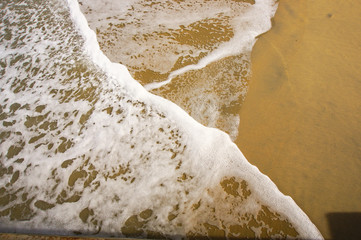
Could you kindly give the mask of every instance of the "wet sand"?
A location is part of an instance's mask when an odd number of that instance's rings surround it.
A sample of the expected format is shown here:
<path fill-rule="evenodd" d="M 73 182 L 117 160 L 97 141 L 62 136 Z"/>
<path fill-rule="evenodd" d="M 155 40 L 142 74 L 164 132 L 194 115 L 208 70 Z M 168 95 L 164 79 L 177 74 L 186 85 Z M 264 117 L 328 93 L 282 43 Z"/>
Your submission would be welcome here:
<path fill-rule="evenodd" d="M 331 238 L 340 226 L 329 228 L 330 217 L 350 213 L 361 212 L 361 187 L 360 182 L 361 168 L 361 29 L 359 25 L 361 16 L 361 2 L 349 0 L 341 1 L 317 0 L 296 0 L 292 1 L 280 0 L 273 27 L 270 32 L 261 35 L 252 52 L 252 76 L 247 97 L 240 111 L 240 120 L 239 135 L 236 142 L 248 160 L 272 179 L 283 193 L 291 196 L 317 226 L 326 239 Z"/>

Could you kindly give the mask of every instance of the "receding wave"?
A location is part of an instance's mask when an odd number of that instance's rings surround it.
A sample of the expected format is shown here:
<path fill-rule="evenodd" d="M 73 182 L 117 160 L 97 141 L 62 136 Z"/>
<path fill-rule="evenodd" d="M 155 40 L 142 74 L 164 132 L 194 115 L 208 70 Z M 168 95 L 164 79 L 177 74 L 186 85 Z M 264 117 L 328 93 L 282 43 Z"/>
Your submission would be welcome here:
<path fill-rule="evenodd" d="M 134 0 L 130 1 L 94 0 L 80 1 L 81 9 L 87 18 L 89 25 L 96 33 L 102 51 L 114 62 L 122 63 L 127 67 L 134 78 L 150 91 L 174 102 L 199 122 L 210 127 L 215 127 L 224 131 L 234 140 L 238 136 L 239 119 L 238 114 L 247 92 L 250 73 L 250 53 L 257 36 L 271 28 L 271 19 L 278 5 L 274 0 L 260 1 L 236 1 L 232 0 L 210 1 L 185 0 L 181 1 L 156 1 Z"/>
<path fill-rule="evenodd" d="M 257 168 L 249 164 L 236 146 L 225 132 L 201 125 L 175 104 L 165 99 L 151 94 L 132 78 L 127 69 L 122 65 L 110 62 L 99 49 L 94 32 L 89 29 L 76 1 L 51 0 L 45 3 L 33 0 L 2 1 L 0 8 L 0 48 L 1 84 L 0 119 L 2 126 L 0 133 L 0 226 L 3 231 L 62 234 L 94 234 L 105 236 L 188 238 L 213 237 L 247 237 L 266 238 L 271 237 L 322 238 L 317 229 L 292 199 L 281 194 L 269 178 L 259 172 Z"/>

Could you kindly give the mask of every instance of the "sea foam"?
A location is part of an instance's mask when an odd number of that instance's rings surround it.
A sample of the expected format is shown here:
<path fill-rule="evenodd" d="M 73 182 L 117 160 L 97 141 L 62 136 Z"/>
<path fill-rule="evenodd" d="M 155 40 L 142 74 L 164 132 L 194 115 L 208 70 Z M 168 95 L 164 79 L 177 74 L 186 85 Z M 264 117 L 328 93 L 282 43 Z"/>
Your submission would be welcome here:
<path fill-rule="evenodd" d="M 233 140 L 237 137 L 239 120 L 238 113 L 247 92 L 250 73 L 250 53 L 257 36 L 270 29 L 271 25 L 271 19 L 277 7 L 277 3 L 273 1 L 213 1 L 208 2 L 191 0 L 182 1 L 150 2 L 144 0 L 119 2 L 107 0 L 100 1 L 90 0 L 80 2 L 82 10 L 85 14 L 91 28 L 96 32 L 101 48 L 112 61 L 125 64 L 135 79 L 144 85 L 147 90 L 170 100 L 174 102 L 188 112 L 191 116 L 204 125 L 218 128 L 228 133 Z"/>
<path fill-rule="evenodd" d="M 201 125 L 174 103 L 148 92 L 134 80 L 124 66 L 110 62 L 100 50 L 94 32 L 90 29 L 75 0 L 62 1 L 58 0 L 50 1 L 46 5 L 28 0 L 21 3 L 15 1 L 7 2 L 5 7 L 1 9 L 1 47 L 6 50 L 1 52 L 1 122 L 4 127 L 1 131 L 1 152 L 0 227 L 4 231 L 70 234 L 95 234 L 107 236 L 159 237 L 164 236 L 173 238 L 205 236 L 234 237 L 243 237 L 241 229 L 245 229 L 256 237 L 297 237 L 311 239 L 322 238 L 317 229 L 291 198 L 283 195 L 269 178 L 248 162 L 227 134 L 219 130 Z M 272 221 L 282 225 L 282 230 L 272 225 Z"/>

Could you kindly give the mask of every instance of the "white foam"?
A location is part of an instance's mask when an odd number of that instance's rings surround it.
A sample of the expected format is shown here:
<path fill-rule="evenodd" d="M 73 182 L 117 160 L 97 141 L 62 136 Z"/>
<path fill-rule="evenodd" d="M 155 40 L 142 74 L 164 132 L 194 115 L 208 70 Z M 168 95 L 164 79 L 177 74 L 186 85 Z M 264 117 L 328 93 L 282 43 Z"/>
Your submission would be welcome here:
<path fill-rule="evenodd" d="M 257 36 L 267 31 L 271 28 L 271 24 L 270 20 L 274 15 L 278 5 L 273 1 L 267 1 L 258 1 L 253 5 L 247 8 L 247 11 L 240 12 L 239 15 L 233 16 L 234 37 L 227 42 L 223 43 L 208 55 L 200 60 L 197 64 L 188 65 L 184 67 L 171 72 L 167 80 L 160 82 L 156 82 L 145 85 L 145 87 L 148 91 L 156 89 L 168 84 L 177 76 L 185 73 L 189 71 L 201 69 L 211 63 L 226 57 L 236 55 L 249 53 L 256 41 Z"/>
<path fill-rule="evenodd" d="M 160 97 L 150 94 L 132 78 L 124 66 L 110 62 L 100 50 L 94 33 L 90 29 L 75 0 L 68 0 L 70 14 L 77 28 L 66 24 L 70 22 L 62 1 L 55 1 L 48 5 L 38 5 L 41 10 L 49 7 L 51 11 L 43 14 L 28 2 L 29 8 L 17 13 L 28 17 L 34 15 L 35 20 L 24 23 L 19 20 L 13 23 L 28 27 L 25 33 L 16 33 L 31 36 L 25 47 L 18 47 L 13 52 L 7 51 L 0 53 L 6 64 L 3 80 L 1 106 L 3 123 L 10 135 L 1 139 L 1 168 L 7 170 L 0 180 L 6 191 L 0 193 L 17 196 L 0 209 L 5 216 L 1 217 L 0 227 L 21 231 L 49 231 L 62 234 L 80 230 L 86 233 L 95 233 L 99 231 L 104 234 L 121 236 L 120 226 L 124 226 L 128 218 L 146 209 L 153 209 L 153 214 L 146 226 L 148 230 L 161 231 L 165 234 L 186 235 L 189 222 L 185 221 L 191 215 L 190 206 L 201 197 L 207 197 L 207 189 L 218 185 L 222 177 L 232 175 L 248 181 L 253 196 L 248 202 L 249 210 L 253 212 L 259 207 L 255 202 L 260 201 L 287 217 L 303 238 L 322 238 L 316 228 L 292 199 L 281 194 L 269 178 L 259 172 L 257 168 L 249 164 L 236 146 L 224 132 L 202 126 L 176 105 Z M 38 16 L 50 18 L 41 22 L 45 26 L 44 39 L 38 42 L 30 40 L 40 35 L 33 30 Z M 179 218 L 170 223 L 169 212 L 179 204 Z M 193 177 L 184 182 L 179 180 L 183 173 Z M 15 146 L 23 146 L 16 154 L 10 151 Z M 45 38 L 52 38 L 59 44 L 52 44 Z M 24 211 L 17 215 L 17 209 L 22 206 Z M 85 47 L 86 55 L 78 48 Z M 5 42 L 6 50 L 11 43 Z M 24 58 L 15 62 L 17 56 Z M 78 37 L 78 30 L 84 39 Z M 177 225 L 180 220 L 184 227 Z M 43 47 L 44 52 L 37 51 Z M 18 83 L 24 80 L 24 85 Z"/>
<path fill-rule="evenodd" d="M 295 203 L 291 198 L 283 195 L 269 178 L 261 173 L 256 167 L 249 164 L 243 155 L 226 134 L 215 129 L 205 128 L 191 118 L 179 107 L 166 100 L 150 94 L 143 94 L 142 98 L 156 105 L 170 117 L 178 124 L 182 123 L 182 129 L 186 131 L 190 136 L 194 136 L 189 143 L 197 149 L 195 154 L 194 159 L 204 159 L 196 163 L 196 169 L 218 171 L 219 176 L 230 175 L 239 175 L 250 183 L 252 189 L 262 201 L 272 206 L 275 210 L 288 216 L 291 222 L 300 232 L 302 237 L 313 239 L 321 239 L 322 237 L 318 231 L 309 219 Z M 224 53 L 222 48 L 206 58 L 201 60 L 198 65 L 188 66 L 174 73 L 177 75 L 189 70 L 202 68 L 209 63 L 226 55 L 230 54 L 231 48 L 227 48 L 228 52 Z M 247 36 L 245 42 L 249 41 L 271 27 L 267 23 L 265 27 L 260 32 L 254 31 L 252 36 Z M 79 9 L 75 7 L 75 1 L 70 0 L 73 17 L 81 15 Z M 272 1 L 256 1 L 263 7 L 270 7 L 276 4 Z M 81 31 L 91 31 L 87 26 L 85 22 L 85 18 L 81 18 Z M 92 34 L 92 43 L 95 43 L 95 35 Z M 240 49 L 236 49 L 236 51 L 242 50 L 245 46 L 240 45 Z M 271 11 L 268 17 L 273 16 L 274 11 Z M 140 85 L 139 91 L 144 92 Z M 98 57 L 93 60 L 98 63 Z M 263 27 L 263 22 L 258 25 Z M 113 63 L 111 67 L 117 67 Z M 215 183 L 217 178 L 212 179 Z M 149 195 L 145 194 L 142 198 Z M 254 15 L 254 12 L 249 13 Z"/>
<path fill-rule="evenodd" d="M 245 97 L 247 90 L 247 80 L 249 76 L 250 51 L 255 41 L 255 36 L 268 30 L 271 26 L 270 19 L 273 15 L 277 5 L 272 1 L 257 2 L 253 5 L 237 1 L 211 1 L 206 4 L 202 1 L 173 1 L 161 4 L 144 1 L 131 1 L 122 8 L 114 6 L 113 1 L 108 0 L 102 1 L 89 0 L 81 2 L 90 26 L 97 34 L 102 48 L 112 61 L 125 64 L 136 79 L 143 83 L 150 83 L 144 86 L 147 90 L 160 95 L 173 101 L 187 111 L 194 118 L 206 126 L 219 128 L 228 133 L 234 141 L 238 134 L 237 120 L 232 125 L 223 123 L 229 123 L 230 115 L 234 118 L 237 114 L 223 113 L 224 106 L 230 106 L 236 97 L 239 102 Z M 217 84 L 221 79 L 214 75 L 214 70 L 202 75 L 198 82 L 204 82 L 191 89 L 183 89 L 190 94 L 186 97 L 178 83 L 174 83 L 180 91 L 162 94 L 164 90 L 174 77 L 179 76 L 178 81 L 183 81 L 186 73 L 190 71 L 200 70 L 212 63 L 216 62 L 223 58 L 241 54 L 249 59 L 243 62 L 243 71 L 222 79 L 226 84 L 239 91 L 235 93 L 216 97 L 213 105 L 214 111 L 192 111 L 199 105 L 208 104 L 202 99 L 207 99 L 207 92 L 212 91 L 212 86 Z M 207 39 L 197 38 L 196 31 L 209 28 Z M 144 73 L 155 72 L 154 79 L 144 79 Z M 177 37 L 179 33 L 186 35 L 185 40 Z M 229 72 L 235 72 L 240 68 L 234 66 Z M 183 66 L 190 59 L 194 64 Z M 200 61 L 194 60 L 205 55 Z M 200 96 L 197 101 L 193 96 Z M 187 37 L 189 30 L 192 33 Z M 223 38 L 218 34 L 223 33 Z"/>

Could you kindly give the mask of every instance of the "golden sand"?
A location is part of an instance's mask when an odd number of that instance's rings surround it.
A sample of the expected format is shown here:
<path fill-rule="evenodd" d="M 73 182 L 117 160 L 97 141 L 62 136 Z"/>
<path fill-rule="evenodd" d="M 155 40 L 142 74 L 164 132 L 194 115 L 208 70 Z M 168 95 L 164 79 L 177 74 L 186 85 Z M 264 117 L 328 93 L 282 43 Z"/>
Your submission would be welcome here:
<path fill-rule="evenodd" d="M 252 76 L 247 96 L 240 112 L 240 122 L 239 135 L 236 142 L 248 160 L 272 179 L 283 193 L 291 196 L 317 226 L 325 238 L 330 238 L 335 229 L 330 229 L 326 214 L 348 212 L 361 212 L 361 187 L 360 183 L 361 169 L 361 32 L 360 24 L 361 12 L 361 2 L 349 0 L 340 1 L 332 0 L 295 0 L 291 1 L 281 0 L 274 21 L 274 25 L 271 31 L 261 36 L 252 51 Z"/>

